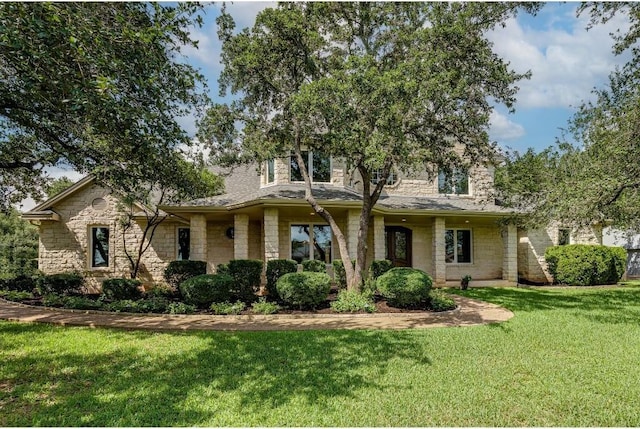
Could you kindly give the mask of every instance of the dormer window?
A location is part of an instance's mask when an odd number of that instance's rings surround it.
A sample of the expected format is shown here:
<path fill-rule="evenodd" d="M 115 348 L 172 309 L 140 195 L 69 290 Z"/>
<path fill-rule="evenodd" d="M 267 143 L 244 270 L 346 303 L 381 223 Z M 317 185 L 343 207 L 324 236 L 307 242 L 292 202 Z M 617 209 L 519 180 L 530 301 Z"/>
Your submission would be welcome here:
<path fill-rule="evenodd" d="M 305 166 L 310 175 L 311 182 L 330 182 L 331 172 L 331 166 L 330 157 L 321 153 L 306 151 L 301 151 L 302 157 L 305 163 Z M 290 164 L 291 182 L 302 182 L 304 179 L 296 158 L 295 154 L 292 154 Z"/>
<path fill-rule="evenodd" d="M 438 190 L 440 194 L 446 194 L 469 195 L 469 182 L 468 171 L 463 169 L 454 168 L 448 175 L 445 171 L 440 171 L 438 178 Z"/>

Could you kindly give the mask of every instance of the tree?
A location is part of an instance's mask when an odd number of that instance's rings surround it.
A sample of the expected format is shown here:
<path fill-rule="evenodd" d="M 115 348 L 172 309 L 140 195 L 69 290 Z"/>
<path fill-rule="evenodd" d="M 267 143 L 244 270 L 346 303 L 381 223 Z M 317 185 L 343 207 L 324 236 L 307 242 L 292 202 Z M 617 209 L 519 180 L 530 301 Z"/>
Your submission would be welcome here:
<path fill-rule="evenodd" d="M 636 161 L 640 156 L 640 53 L 635 46 L 640 35 L 640 5 L 633 3 L 591 3 L 580 6 L 579 13 L 589 12 L 591 16 L 590 26 L 609 21 L 616 13 L 626 13 L 632 24 L 628 33 L 614 33 L 614 53 L 620 54 L 631 48 L 632 58 L 624 67 L 611 72 L 608 88 L 595 90 L 596 100 L 582 104 L 569 123 L 568 131 L 578 145 L 566 143 L 567 135 L 561 137 L 561 143 L 536 155 L 531 149 L 524 155 L 514 154 L 496 174 L 496 186 L 500 196 L 506 204 L 527 213 L 525 222 L 533 226 L 540 226 L 552 219 L 577 228 L 598 224 L 603 225 L 612 224 L 620 228 L 640 229 L 640 166 Z"/>
<path fill-rule="evenodd" d="M 518 5 L 503 3 L 286 3 L 259 13 L 254 26 L 234 34 L 235 23 L 224 10 L 218 20 L 224 68 L 219 82 L 222 95 L 228 90 L 239 95 L 238 101 L 212 107 L 201 125 L 200 136 L 211 144 L 216 160 L 224 163 L 261 161 L 277 156 L 296 155 L 306 186 L 306 199 L 316 212 L 330 225 L 342 254 L 349 288 L 357 288 L 361 284 L 366 263 L 366 245 L 370 216 L 393 166 L 403 171 L 425 170 L 435 177 L 440 169 L 450 170 L 486 161 L 494 155 L 494 146 L 488 141 L 487 128 L 491 105 L 488 98 L 512 108 L 516 91 L 513 83 L 526 76 L 511 71 L 503 60 L 493 53 L 491 44 L 485 36 L 487 31 L 501 24 L 518 10 Z M 350 264 L 345 236 L 332 216 L 315 198 L 302 155 L 303 150 L 320 151 L 331 156 L 347 159 L 362 179 L 363 188 L 355 270 Z M 377 185 L 371 187 L 370 180 L 375 170 L 382 170 Z M 538 6 L 528 5 L 526 10 L 535 11 Z"/>
<path fill-rule="evenodd" d="M 75 183 L 74 181 L 63 175 L 62 177 L 55 179 L 49 184 L 45 188 L 44 190 L 48 199 L 52 198 L 65 190 Z"/>
<path fill-rule="evenodd" d="M 124 191 L 135 189 L 138 182 L 154 175 L 166 185 L 187 188 L 191 185 L 182 181 L 164 182 L 165 173 L 181 166 L 178 148 L 192 143 L 175 118 L 200 109 L 206 102 L 202 76 L 190 66 L 178 61 L 181 47 L 197 44 L 189 37 L 189 28 L 200 24 L 199 12 L 201 7 L 193 3 L 183 3 L 173 6 L 150 3 L 76 3 L 0 3 L 0 174 L 0 209 L 23 199 L 30 194 L 38 201 L 48 180 L 42 174 L 45 167 L 65 164 L 83 173 L 93 173 L 99 182 Z"/>
<path fill-rule="evenodd" d="M 7 213 L 0 213 L 0 278 L 12 278 L 22 275 L 29 276 L 33 274 L 37 268 L 38 246 L 38 235 L 37 228 L 20 218 L 20 214 L 16 209 L 12 209 Z"/>

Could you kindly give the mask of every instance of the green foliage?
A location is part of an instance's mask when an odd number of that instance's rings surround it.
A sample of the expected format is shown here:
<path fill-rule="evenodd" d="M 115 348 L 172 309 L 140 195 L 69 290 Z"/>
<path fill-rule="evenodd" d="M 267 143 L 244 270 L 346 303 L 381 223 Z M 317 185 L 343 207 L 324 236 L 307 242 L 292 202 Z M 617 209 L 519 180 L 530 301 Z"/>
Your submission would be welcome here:
<path fill-rule="evenodd" d="M 124 300 L 117 300 L 107 304 L 104 306 L 105 310 L 113 312 L 138 313 L 139 312 L 139 306 L 138 301 L 128 299 Z"/>
<path fill-rule="evenodd" d="M 266 287 L 270 298 L 276 298 L 277 294 L 276 285 L 279 278 L 285 274 L 295 272 L 297 271 L 297 263 L 295 260 L 285 259 L 279 259 L 277 260 L 271 260 L 267 261 L 266 276 L 267 283 Z"/>
<path fill-rule="evenodd" d="M 454 300 L 446 295 L 445 293 L 439 290 L 431 290 L 429 293 L 428 302 L 427 306 L 429 310 L 437 312 L 444 311 L 454 310 L 457 306 Z"/>
<path fill-rule="evenodd" d="M 102 295 L 109 300 L 120 300 L 131 299 L 133 300 L 138 299 L 142 296 L 142 292 L 140 288 L 142 284 L 141 281 L 135 279 L 117 278 L 105 279 L 102 283 Z"/>
<path fill-rule="evenodd" d="M 227 264 L 218 264 L 218 265 L 216 268 L 216 273 L 219 274 L 223 274 L 230 275 L 229 269 L 229 265 Z"/>
<path fill-rule="evenodd" d="M 20 275 L 16 277 L 0 278 L 0 289 L 8 290 L 13 291 L 17 291 L 32 292 L 36 285 L 36 281 L 37 277 Z"/>
<path fill-rule="evenodd" d="M 65 273 L 46 275 L 42 276 L 37 279 L 36 289 L 41 296 L 50 293 L 63 294 L 80 293 L 84 285 L 84 278 L 81 274 L 72 272 L 73 273 Z"/>
<path fill-rule="evenodd" d="M 372 313 L 376 311 L 376 307 L 370 294 L 349 290 L 341 290 L 338 294 L 337 299 L 331 303 L 331 308 L 336 312 L 343 313 L 347 312 L 351 313 L 362 312 Z"/>
<path fill-rule="evenodd" d="M 232 303 L 227 301 L 223 302 L 218 302 L 211 304 L 210 308 L 214 314 L 219 315 L 238 315 L 244 310 L 245 306 L 244 302 L 239 301 Z"/>
<path fill-rule="evenodd" d="M 97 310 L 101 309 L 103 305 L 101 301 L 97 301 L 93 299 L 83 296 L 61 296 L 61 303 L 62 307 L 70 309 L 87 310 Z"/>
<path fill-rule="evenodd" d="M 196 308 L 195 306 L 183 303 L 184 302 L 171 302 L 167 307 L 166 312 L 170 314 L 191 314 L 195 312 Z"/>
<path fill-rule="evenodd" d="M 167 285 L 161 284 L 154 284 L 150 289 L 144 292 L 144 298 L 154 298 L 158 297 L 167 298 L 171 298 L 175 296 L 176 290 Z"/>
<path fill-rule="evenodd" d="M 345 289 L 347 286 L 347 282 L 346 273 L 344 268 L 344 264 L 342 260 L 337 259 L 332 261 L 333 268 L 334 272 L 334 279 L 337 284 L 339 289 Z M 355 261 L 351 261 L 353 267 L 355 268 Z"/>
<path fill-rule="evenodd" d="M 406 308 L 419 307 L 427 302 L 432 284 L 432 280 L 430 276 L 421 270 L 403 267 L 397 267 L 388 271 L 377 279 L 377 286 L 379 291 L 388 301 L 390 305 Z"/>
<path fill-rule="evenodd" d="M 614 284 L 618 282 L 624 273 L 627 255 L 625 249 L 618 247 L 574 244 L 570 245 L 549 247 L 545 252 L 545 260 L 556 283 L 582 286 L 589 285 Z"/>
<path fill-rule="evenodd" d="M 323 261 L 315 260 L 303 260 L 302 263 L 303 271 L 310 272 L 318 272 L 322 273 L 326 272 L 326 265 Z"/>
<path fill-rule="evenodd" d="M 52 182 L 45 186 L 44 191 L 46 195 L 47 199 L 50 199 L 64 191 L 74 184 L 74 181 L 65 176 L 58 178 L 54 179 Z"/>
<path fill-rule="evenodd" d="M 143 313 L 163 313 L 167 312 L 170 302 L 166 297 L 155 296 L 157 297 L 151 297 L 138 300 L 137 303 L 138 312 Z"/>
<path fill-rule="evenodd" d="M 199 275 L 206 274 L 206 262 L 202 261 L 186 260 L 176 260 L 170 262 L 164 270 L 164 278 L 171 287 L 178 288 L 181 283 L 190 278 Z"/>
<path fill-rule="evenodd" d="M 231 260 L 228 265 L 229 274 L 233 279 L 233 286 L 232 291 L 234 297 L 248 304 L 256 299 L 256 293 L 260 286 L 263 264 L 261 260 L 238 259 L 236 260 Z"/>
<path fill-rule="evenodd" d="M 315 308 L 326 300 L 330 291 L 331 281 L 330 277 L 326 273 L 306 272 L 299 273 L 291 273 L 283 275 L 278 281 L 276 286 L 278 294 L 282 301 L 288 305 L 303 308 Z"/>
<path fill-rule="evenodd" d="M 383 274 L 393 268 L 393 263 L 388 260 L 384 259 L 382 260 L 376 260 L 372 261 L 371 265 L 370 270 L 371 277 L 375 280 Z"/>
<path fill-rule="evenodd" d="M 18 211 L 14 209 L 10 209 L 7 213 L 0 212 L 0 278 L 12 278 L 20 276 L 32 276 L 35 272 L 37 268 L 38 250 L 38 229 L 27 221 L 21 219 Z"/>
<path fill-rule="evenodd" d="M 266 301 L 265 297 L 260 297 L 257 302 L 252 303 L 251 307 L 251 311 L 256 314 L 264 314 L 264 315 L 277 313 L 280 309 L 279 305 L 275 303 Z"/>
<path fill-rule="evenodd" d="M 34 296 L 31 292 L 11 290 L 8 290 L 0 288 L 0 297 L 10 301 L 17 301 L 17 302 L 34 298 Z"/>
<path fill-rule="evenodd" d="M 179 288 L 185 303 L 194 305 L 200 308 L 205 308 L 216 302 L 221 302 L 228 301 L 232 295 L 231 291 L 234 286 L 234 279 L 228 275 L 224 274 L 218 274 L 210 275 L 205 274 L 192 277 L 180 284 Z"/>

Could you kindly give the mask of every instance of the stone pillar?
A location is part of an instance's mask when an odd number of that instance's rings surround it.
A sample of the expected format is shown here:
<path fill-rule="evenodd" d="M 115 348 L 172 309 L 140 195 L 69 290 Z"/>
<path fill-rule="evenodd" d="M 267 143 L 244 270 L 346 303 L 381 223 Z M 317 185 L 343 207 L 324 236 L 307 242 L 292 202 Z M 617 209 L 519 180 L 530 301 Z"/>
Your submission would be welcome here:
<path fill-rule="evenodd" d="M 205 216 L 201 214 L 193 215 L 190 220 L 190 260 L 207 261 L 207 222 Z"/>
<path fill-rule="evenodd" d="M 503 280 L 516 283 L 518 274 L 518 244 L 517 227 L 514 225 L 510 224 L 502 228 L 503 244 Z"/>
<path fill-rule="evenodd" d="M 359 226 L 360 214 L 360 210 L 348 210 L 347 219 L 347 241 L 349 253 L 350 258 L 355 259 L 357 254 L 357 247 Z"/>
<path fill-rule="evenodd" d="M 373 220 L 374 246 L 374 259 L 377 260 L 385 259 L 386 250 L 385 235 L 385 224 L 383 216 L 374 216 Z"/>
<path fill-rule="evenodd" d="M 234 259 L 248 259 L 249 247 L 249 216 L 245 214 L 236 214 L 234 217 Z"/>
<path fill-rule="evenodd" d="M 279 251 L 279 212 L 277 208 L 265 208 L 263 216 L 264 218 L 264 244 L 265 256 L 264 254 L 265 263 L 270 260 L 278 259 L 280 258 Z"/>
<path fill-rule="evenodd" d="M 433 229 L 432 234 L 434 267 L 433 278 L 435 284 L 439 286 L 444 286 L 446 283 L 446 272 L 445 249 L 445 219 L 441 217 L 436 217 L 433 221 Z"/>

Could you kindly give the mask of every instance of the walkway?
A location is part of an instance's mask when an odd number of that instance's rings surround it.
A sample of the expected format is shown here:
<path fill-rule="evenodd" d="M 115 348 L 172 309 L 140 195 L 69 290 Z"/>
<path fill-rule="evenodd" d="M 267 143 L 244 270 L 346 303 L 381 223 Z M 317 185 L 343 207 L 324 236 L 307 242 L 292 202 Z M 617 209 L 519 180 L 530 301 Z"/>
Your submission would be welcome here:
<path fill-rule="evenodd" d="M 18 304 L 0 299 L 0 319 L 12 321 L 46 323 L 67 326 L 80 326 L 128 329 L 162 330 L 229 330 L 242 331 L 336 329 L 417 329 L 439 327 L 470 326 L 507 321 L 514 316 L 512 312 L 496 305 L 463 297 L 453 296 L 459 306 L 456 310 L 438 313 L 392 313 L 366 314 L 278 315 L 224 316 L 202 315 L 156 315 L 124 314 L 90 311 L 52 309 Z"/>

